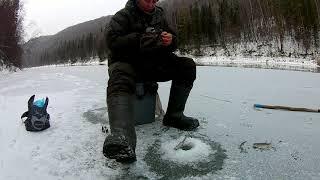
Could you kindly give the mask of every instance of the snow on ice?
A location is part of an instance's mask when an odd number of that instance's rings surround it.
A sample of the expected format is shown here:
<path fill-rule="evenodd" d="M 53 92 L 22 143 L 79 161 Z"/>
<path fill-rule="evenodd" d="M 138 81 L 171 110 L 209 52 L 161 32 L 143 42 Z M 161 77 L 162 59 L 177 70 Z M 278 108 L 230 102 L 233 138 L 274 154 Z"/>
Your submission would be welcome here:
<path fill-rule="evenodd" d="M 130 165 L 122 165 L 105 158 L 102 153 L 102 146 L 106 134 L 101 132 L 101 125 L 108 125 L 105 98 L 107 79 L 107 66 L 92 66 L 51 66 L 25 69 L 14 73 L 0 73 L 0 179 L 85 179 L 169 179 L 260 179 L 318 179 L 320 175 L 319 157 L 320 145 L 318 140 L 320 123 L 319 114 L 264 110 L 257 111 L 251 106 L 255 103 L 261 103 L 298 106 L 314 108 L 320 106 L 320 74 L 307 72 L 300 72 L 217 67 L 199 67 L 197 78 L 186 107 L 186 115 L 198 117 L 201 121 L 201 127 L 187 138 L 185 143 L 192 146 L 191 150 L 174 149 L 185 137 L 186 133 L 170 128 L 163 127 L 158 119 L 155 123 L 135 127 L 138 139 L 137 150 L 137 162 Z M 20 118 L 21 114 L 27 110 L 27 101 L 34 93 L 37 99 L 46 97 L 50 99 L 48 112 L 51 116 L 51 129 L 38 133 L 27 132 Z M 165 110 L 168 100 L 170 83 L 160 83 L 159 93 Z M 251 145 L 260 142 L 272 142 L 277 151 L 255 151 Z M 238 146 L 246 141 L 243 147 L 247 153 L 242 153 Z"/>

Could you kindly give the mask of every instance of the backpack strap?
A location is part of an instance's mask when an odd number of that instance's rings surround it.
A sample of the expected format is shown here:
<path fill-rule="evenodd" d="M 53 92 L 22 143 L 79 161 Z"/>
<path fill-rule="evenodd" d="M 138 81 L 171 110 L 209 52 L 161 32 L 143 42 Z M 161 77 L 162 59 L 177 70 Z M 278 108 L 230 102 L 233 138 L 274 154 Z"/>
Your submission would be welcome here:
<path fill-rule="evenodd" d="M 49 101 L 48 97 L 46 97 L 45 103 L 43 109 L 44 113 L 48 114 L 47 113 L 47 109 Z"/>
<path fill-rule="evenodd" d="M 35 96 L 36 95 L 33 95 L 29 98 L 28 103 L 28 111 L 30 111 L 33 105 L 34 100 Z"/>
<path fill-rule="evenodd" d="M 24 118 L 28 118 L 29 116 L 29 111 L 27 111 L 23 113 L 21 117 L 22 122 L 21 120 L 22 124 L 26 121 L 22 119 Z"/>
<path fill-rule="evenodd" d="M 29 98 L 28 103 L 28 111 L 24 112 L 21 117 L 21 119 L 26 118 L 30 117 L 29 116 L 29 111 L 31 110 L 33 102 L 34 102 L 35 95 L 33 95 Z M 23 120 L 22 122 L 24 122 Z"/>
<path fill-rule="evenodd" d="M 27 117 L 27 119 L 29 115 L 29 111 L 27 111 L 22 114 L 21 119 Z"/>

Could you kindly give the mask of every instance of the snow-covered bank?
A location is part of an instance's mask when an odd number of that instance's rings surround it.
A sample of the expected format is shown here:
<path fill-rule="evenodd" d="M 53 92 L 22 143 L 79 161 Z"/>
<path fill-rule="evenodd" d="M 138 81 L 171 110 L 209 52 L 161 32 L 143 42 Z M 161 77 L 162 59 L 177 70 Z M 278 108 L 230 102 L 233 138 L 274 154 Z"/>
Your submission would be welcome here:
<path fill-rule="evenodd" d="M 188 49 L 181 49 L 177 51 L 178 55 L 186 56 L 194 58 L 198 65 L 213 66 L 236 67 L 261 68 L 266 69 L 272 69 L 291 70 L 300 71 L 319 72 L 320 64 L 320 52 L 316 47 L 312 46 L 310 48 L 307 52 L 301 45 L 293 40 L 289 37 L 286 36 L 282 51 L 279 50 L 279 42 L 273 41 L 264 43 L 260 42 L 248 42 L 227 44 L 224 46 L 202 46 L 198 49 L 193 47 Z"/>
<path fill-rule="evenodd" d="M 5 66 L 4 62 L 0 57 L 0 75 L 7 74 L 8 72 L 7 68 L 5 68 Z"/>
<path fill-rule="evenodd" d="M 15 72 L 20 70 L 20 69 L 14 66 L 13 65 L 8 59 L 4 53 L 2 53 L 1 49 L 0 51 L 0 76 L 3 75 L 7 74 L 11 72 Z M 8 61 L 5 61 L 6 60 Z"/>
<path fill-rule="evenodd" d="M 194 56 L 190 54 L 182 54 L 179 52 L 175 53 L 180 56 L 184 56 L 189 57 L 194 59 L 197 65 L 202 66 L 210 66 L 233 67 L 254 68 L 269 69 L 288 70 L 297 71 L 316 72 L 320 72 L 320 66 L 318 60 L 310 58 L 300 58 L 278 57 L 254 57 L 232 56 L 208 56 L 210 55 L 202 56 Z M 53 65 L 49 65 L 37 67 L 32 68 L 51 67 L 78 66 L 102 65 L 107 65 L 107 60 L 102 62 L 97 59 L 91 59 L 90 61 L 83 63 L 78 62 L 76 63 L 70 63 Z"/>
<path fill-rule="evenodd" d="M 179 51 L 176 52 L 177 55 L 189 57 L 194 59 L 197 65 L 202 66 L 212 66 L 233 67 L 256 68 L 267 69 L 290 70 L 297 71 L 320 72 L 320 57 L 316 58 L 311 56 L 298 58 L 299 57 L 279 57 L 257 56 L 245 56 L 241 55 L 225 56 L 223 50 L 219 50 L 219 54 L 210 48 L 205 48 L 201 50 L 205 53 L 201 56 L 193 56 L 194 52 L 186 53 L 182 53 Z M 31 67 L 34 68 L 44 67 L 48 67 L 55 66 L 53 67 L 74 66 L 103 65 L 107 65 L 107 60 L 102 62 L 97 58 L 91 58 L 85 62 L 67 63 L 52 65 L 48 65 L 36 67 Z M 0 70 L 1 73 L 1 67 Z"/>
<path fill-rule="evenodd" d="M 7 74 L 20 71 L 20 69 L 12 66 L 9 67 L 4 65 L 5 66 L 0 66 L 0 76 L 7 75 Z"/>
<path fill-rule="evenodd" d="M 2 76 L 10 73 L 10 71 L 4 68 L 0 68 L 0 76 Z"/>
<path fill-rule="evenodd" d="M 290 70 L 299 71 L 320 72 L 320 66 L 318 65 L 316 60 L 309 59 L 281 57 L 282 58 L 266 57 L 237 57 L 215 56 L 206 56 L 204 57 L 193 57 L 198 65 L 211 66 L 237 67 L 254 68 L 271 69 Z"/>
<path fill-rule="evenodd" d="M 95 66 L 100 65 L 104 66 L 108 64 L 107 60 L 101 62 L 98 58 L 89 58 L 91 59 L 85 62 L 81 62 L 71 63 L 72 62 L 67 63 L 57 64 L 47 65 L 32 67 L 24 68 L 27 69 L 34 69 L 54 67 L 60 67 L 77 66 Z"/>
<path fill-rule="evenodd" d="M 73 63 L 72 64 L 70 60 L 68 63 L 59 64 L 56 66 L 78 66 L 89 65 L 93 65 L 106 64 L 107 62 L 107 60 L 102 61 L 97 57 L 92 57 L 90 58 L 84 62 L 81 62 L 81 60 L 76 61 L 78 62 Z"/>

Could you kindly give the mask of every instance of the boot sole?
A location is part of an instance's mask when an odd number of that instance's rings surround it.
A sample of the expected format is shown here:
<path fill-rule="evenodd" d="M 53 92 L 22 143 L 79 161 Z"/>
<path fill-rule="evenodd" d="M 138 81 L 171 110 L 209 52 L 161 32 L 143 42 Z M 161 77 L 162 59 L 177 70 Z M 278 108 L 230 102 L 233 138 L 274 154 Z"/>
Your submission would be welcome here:
<path fill-rule="evenodd" d="M 119 144 L 112 144 L 114 143 L 105 145 L 103 153 L 106 157 L 110 159 L 114 159 L 118 162 L 125 163 L 131 163 L 136 161 L 136 156 L 131 147 L 127 145 Z"/>

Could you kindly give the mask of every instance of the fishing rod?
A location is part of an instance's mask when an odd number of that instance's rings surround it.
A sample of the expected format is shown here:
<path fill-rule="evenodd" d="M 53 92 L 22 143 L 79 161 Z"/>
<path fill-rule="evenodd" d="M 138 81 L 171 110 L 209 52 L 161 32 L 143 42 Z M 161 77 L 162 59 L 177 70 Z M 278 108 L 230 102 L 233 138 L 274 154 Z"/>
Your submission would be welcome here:
<path fill-rule="evenodd" d="M 285 106 L 280 106 L 268 105 L 254 104 L 254 108 L 258 108 L 273 109 L 283 110 L 294 111 L 307 112 L 311 112 L 320 113 L 320 109 L 316 109 L 302 108 L 293 107 Z"/>

